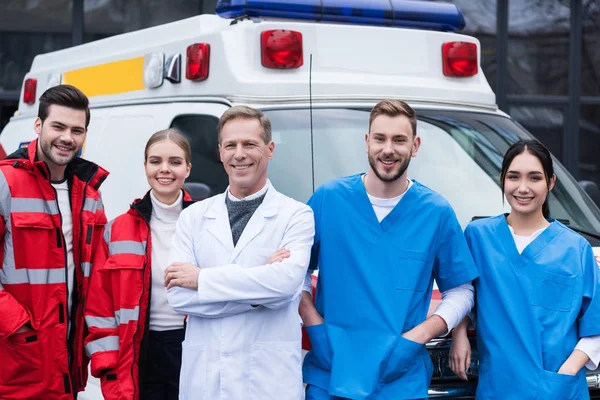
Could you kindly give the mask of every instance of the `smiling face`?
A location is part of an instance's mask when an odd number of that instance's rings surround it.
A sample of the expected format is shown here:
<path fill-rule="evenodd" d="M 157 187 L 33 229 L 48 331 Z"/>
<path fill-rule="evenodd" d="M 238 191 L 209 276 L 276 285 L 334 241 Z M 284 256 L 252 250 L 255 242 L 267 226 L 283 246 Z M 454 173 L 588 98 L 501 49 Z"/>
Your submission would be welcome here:
<path fill-rule="evenodd" d="M 542 214 L 542 207 L 547 197 L 549 192 L 554 186 L 555 180 L 555 176 L 548 178 L 545 174 L 542 164 L 538 158 L 527 151 L 526 151 L 514 157 L 506 173 L 504 181 L 504 192 L 507 200 L 511 207 L 511 214 L 525 216 L 529 216 L 537 214 Z"/>
<path fill-rule="evenodd" d="M 148 148 L 145 164 L 145 170 L 148 182 L 156 198 L 164 204 L 171 204 L 176 201 L 187 177 L 189 176 L 191 165 L 186 159 L 184 150 L 171 140 L 166 139 L 155 143 Z"/>
<path fill-rule="evenodd" d="M 229 121 L 222 127 L 220 136 L 221 142 L 219 146 L 220 158 L 229 177 L 230 192 L 235 197 L 242 198 L 257 192 L 265 186 L 267 181 L 267 169 L 268 161 L 272 158 L 275 145 L 273 141 L 265 143 L 263 130 L 259 119 L 237 118 Z"/>
<path fill-rule="evenodd" d="M 393 117 L 386 115 L 379 115 L 371 123 L 370 131 L 365 137 L 369 163 L 373 173 L 377 178 L 383 182 L 390 183 L 394 182 L 405 175 L 411 158 L 417 155 L 420 144 L 420 138 L 413 136 L 413 131 L 409 118 L 402 115 Z"/>
<path fill-rule="evenodd" d="M 51 172 L 53 180 L 61 179 L 67 165 L 82 149 L 86 136 L 86 114 L 84 110 L 79 110 L 54 104 L 49 106 L 47 116 L 43 122 L 40 118 L 35 119 L 34 128 L 38 136 L 38 143 L 37 154 L 39 159 L 46 162 Z"/>

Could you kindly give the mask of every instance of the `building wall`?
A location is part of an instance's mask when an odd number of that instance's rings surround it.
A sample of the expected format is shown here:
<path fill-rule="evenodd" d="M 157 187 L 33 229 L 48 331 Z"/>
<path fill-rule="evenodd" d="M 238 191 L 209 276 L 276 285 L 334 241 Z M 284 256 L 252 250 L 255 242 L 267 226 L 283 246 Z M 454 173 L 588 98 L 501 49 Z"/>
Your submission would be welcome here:
<path fill-rule="evenodd" d="M 497 92 L 502 107 L 544 143 L 558 156 L 578 179 L 592 180 L 600 184 L 600 54 L 600 5 L 597 0 L 445 0 L 454 3 L 463 11 L 467 24 L 466 33 L 478 37 L 482 44 L 482 67 L 493 89 Z M 1 0 L 0 5 L 0 129 L 6 124 L 16 108 L 23 77 L 28 70 L 35 55 L 68 47 L 75 43 L 86 42 L 214 11 L 217 0 L 53 0 L 41 1 Z M 575 70 L 570 52 L 572 27 L 571 8 L 574 3 L 581 4 L 581 45 L 579 74 L 580 91 L 576 113 L 569 106 L 574 103 L 569 96 L 570 72 Z M 502 40 L 497 27 L 498 8 L 507 7 L 508 13 L 507 55 L 504 63 L 496 57 Z M 506 65 L 506 73 L 498 75 L 498 69 Z"/>

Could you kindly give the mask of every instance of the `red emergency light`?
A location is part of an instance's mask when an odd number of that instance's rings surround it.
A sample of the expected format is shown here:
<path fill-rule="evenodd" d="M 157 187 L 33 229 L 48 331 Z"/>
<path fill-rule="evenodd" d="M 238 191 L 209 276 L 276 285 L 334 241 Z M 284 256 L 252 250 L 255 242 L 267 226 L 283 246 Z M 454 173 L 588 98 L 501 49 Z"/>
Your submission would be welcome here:
<path fill-rule="evenodd" d="M 36 96 L 37 80 L 32 78 L 27 78 L 24 85 L 23 98 L 24 103 L 29 104 L 34 104 L 36 100 Z"/>
<path fill-rule="evenodd" d="M 186 72 L 186 79 L 194 81 L 202 81 L 208 78 L 209 73 L 210 53 L 210 45 L 205 43 L 196 43 L 187 47 Z"/>
<path fill-rule="evenodd" d="M 303 64 L 303 52 L 302 35 L 300 32 L 288 30 L 268 30 L 261 33 L 261 43 L 262 65 L 267 68 L 282 69 L 292 69 L 301 67 Z"/>
<path fill-rule="evenodd" d="M 450 77 L 470 77 L 476 75 L 478 71 L 477 46 L 475 43 L 467 42 L 447 42 L 442 45 L 442 52 L 443 74 Z"/>

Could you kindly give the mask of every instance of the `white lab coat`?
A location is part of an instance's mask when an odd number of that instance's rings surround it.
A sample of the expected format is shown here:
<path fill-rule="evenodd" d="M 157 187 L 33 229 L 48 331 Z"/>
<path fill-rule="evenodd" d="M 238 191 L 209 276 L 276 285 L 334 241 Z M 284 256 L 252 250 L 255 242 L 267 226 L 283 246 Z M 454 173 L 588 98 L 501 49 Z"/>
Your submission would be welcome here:
<path fill-rule="evenodd" d="M 183 211 L 178 222 L 170 256 L 170 262 L 189 262 L 201 268 L 197 291 L 176 287 L 169 290 L 167 294 L 171 306 L 178 312 L 188 315 L 180 382 L 180 400 L 215 400 L 219 399 L 240 400 L 295 400 L 303 397 L 301 365 L 301 320 L 298 313 L 301 289 L 309 262 L 314 233 L 314 216 L 309 207 L 281 194 L 268 182 L 269 187 L 263 202 L 254 213 L 234 248 L 224 193 L 192 205 Z M 280 263 L 266 265 L 269 256 L 279 248 L 290 249 L 291 256 Z"/>

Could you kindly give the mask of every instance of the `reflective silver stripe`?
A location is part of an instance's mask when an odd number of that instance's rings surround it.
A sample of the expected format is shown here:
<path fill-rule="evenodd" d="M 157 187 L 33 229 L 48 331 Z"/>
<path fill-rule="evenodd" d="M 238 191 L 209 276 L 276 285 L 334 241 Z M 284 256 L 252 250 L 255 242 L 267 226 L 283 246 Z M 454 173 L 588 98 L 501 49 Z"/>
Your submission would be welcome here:
<path fill-rule="evenodd" d="M 84 275 L 84 277 L 89 277 L 91 272 L 92 266 L 93 265 L 89 262 L 84 262 L 80 264 Z"/>
<path fill-rule="evenodd" d="M 99 197 L 98 202 L 97 210 L 104 210 L 103 202 L 102 197 Z"/>
<path fill-rule="evenodd" d="M 108 337 L 102 338 L 91 342 L 86 345 L 86 351 L 89 357 L 98 352 L 111 351 L 119 351 L 119 338 L 116 336 L 110 336 Z"/>
<path fill-rule="evenodd" d="M 124 254 L 133 254 L 143 256 L 145 255 L 146 242 L 126 241 L 111 241 L 109 245 L 109 252 L 111 255 Z"/>
<path fill-rule="evenodd" d="M 99 209 L 102 209 L 102 204 L 101 200 L 95 200 L 91 198 L 87 197 L 86 196 L 84 203 L 83 211 L 88 211 L 94 213 Z"/>
<path fill-rule="evenodd" d="M 25 283 L 36 284 L 50 284 L 65 283 L 66 279 L 65 270 L 61 268 L 59 269 L 28 269 L 24 268 L 22 269 L 6 268 L 6 262 L 3 269 L 0 272 L 0 281 L 4 284 L 21 284 Z"/>
<path fill-rule="evenodd" d="M 136 308 L 130 309 L 123 308 L 121 309 L 116 311 L 115 314 L 117 324 L 126 324 L 130 322 L 131 321 L 137 321 L 139 318 L 139 306 L 134 307 Z"/>
<path fill-rule="evenodd" d="M 32 198 L 21 198 L 13 197 L 11 203 L 11 212 L 29 212 L 33 213 L 34 212 L 45 213 L 49 214 L 54 215 L 58 214 L 58 206 L 56 201 L 46 201 L 42 199 Z"/>
<path fill-rule="evenodd" d="M 3 287 L 1 283 L 0 284 L 0 290 L 3 290 Z"/>
<path fill-rule="evenodd" d="M 85 321 L 88 327 L 103 328 L 103 329 L 114 328 L 116 329 L 118 327 L 117 323 L 116 318 L 112 317 L 97 317 L 85 316 Z"/>

